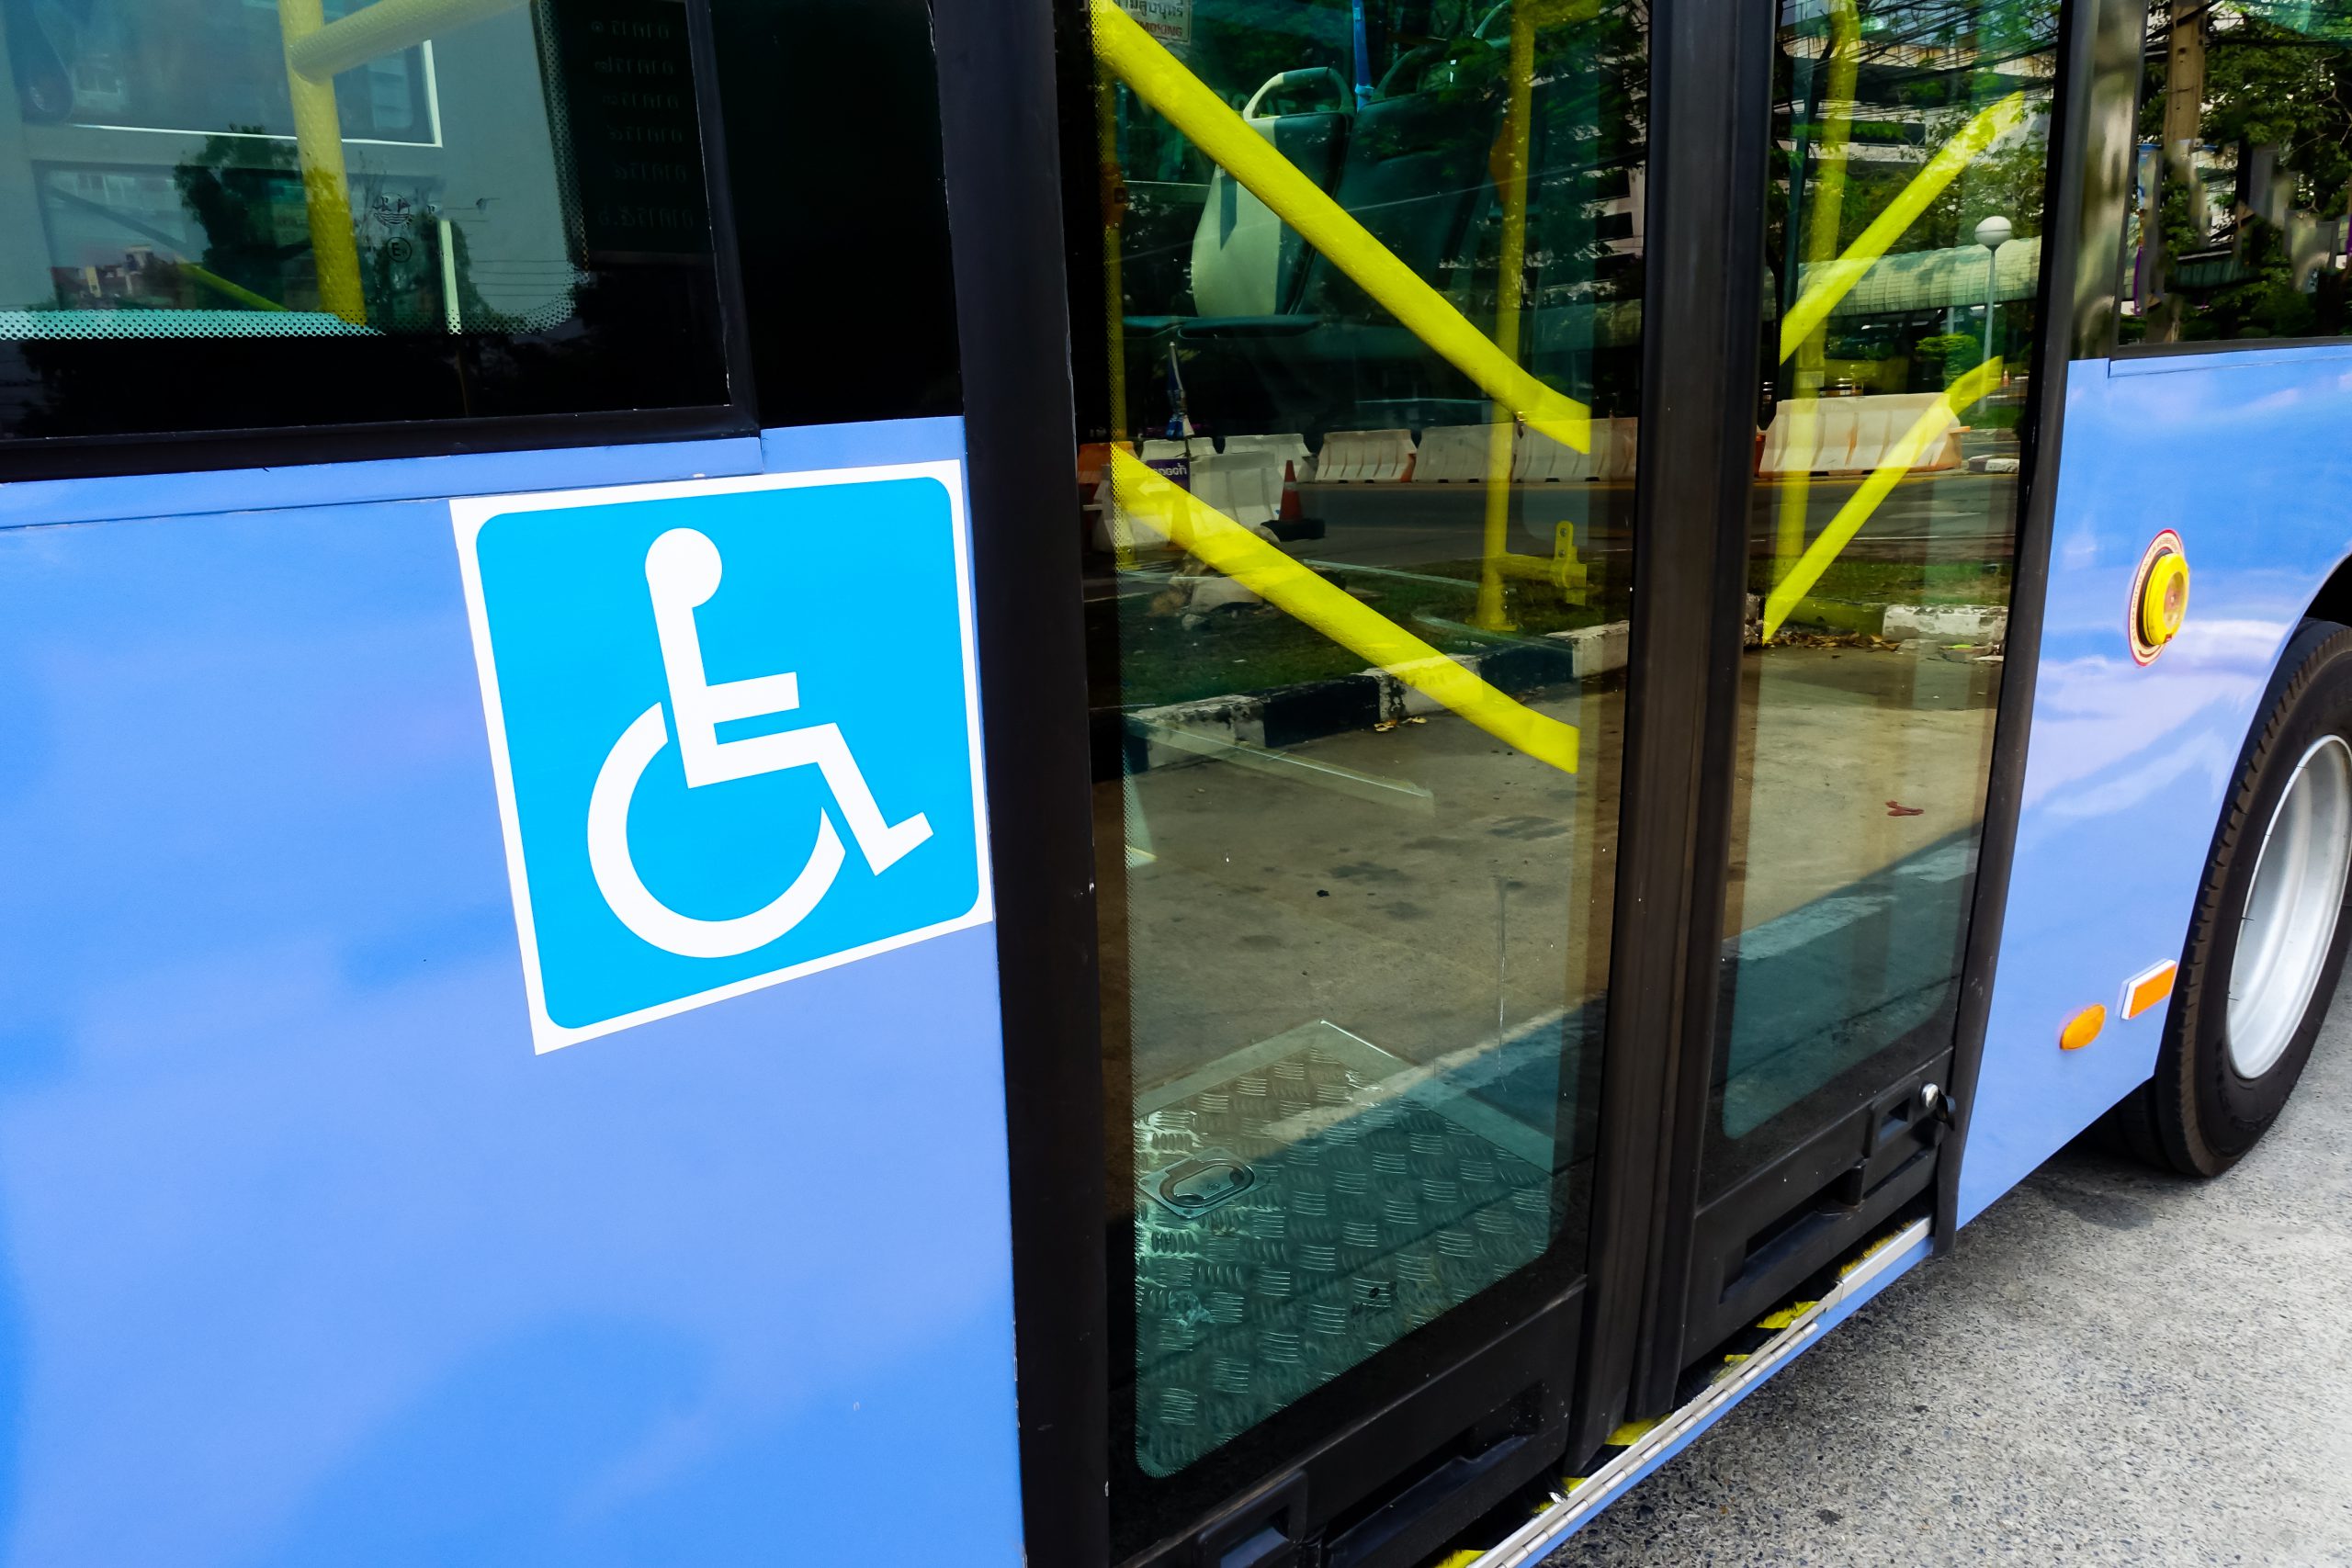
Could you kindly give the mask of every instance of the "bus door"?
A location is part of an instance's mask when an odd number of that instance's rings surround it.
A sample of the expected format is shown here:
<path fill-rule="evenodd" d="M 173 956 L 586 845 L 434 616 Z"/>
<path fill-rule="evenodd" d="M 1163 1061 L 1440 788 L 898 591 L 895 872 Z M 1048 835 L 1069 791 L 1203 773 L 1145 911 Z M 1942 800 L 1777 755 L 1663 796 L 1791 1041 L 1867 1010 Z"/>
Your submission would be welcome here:
<path fill-rule="evenodd" d="M 1675 1111 L 1683 1170 L 1697 1168 L 1690 1218 L 1673 1213 L 1654 1286 L 1659 1317 L 1635 1404 L 1659 1404 L 1687 1370 L 1843 1252 L 1925 1204 L 1952 1106 L 1954 1055 L 2017 552 L 2026 412 L 2035 345 L 2058 7 L 2048 0 L 1984 0 L 1962 8 L 1792 4 L 1781 6 L 1771 49 L 1770 134 L 1761 182 L 1766 299 L 1758 339 L 1755 469 L 1739 540 L 1744 636 L 1728 742 L 1713 761 L 1713 827 L 1722 837 L 1720 934 L 1702 931 L 1692 1064 Z"/>
<path fill-rule="evenodd" d="M 2021 364 L 2031 341 L 2052 15 L 2043 0 L 1660 7 L 1617 0 L 1269 6 L 1073 0 L 1057 7 L 1075 438 L 1070 535 L 1017 545 L 989 540 L 991 364 L 966 333 L 983 597 L 992 558 L 1077 579 L 1068 664 L 1084 663 L 1090 857 L 1045 887 L 1069 799 L 1012 769 L 992 716 L 998 862 L 1005 905 L 1030 1549 L 1036 1562 L 1407 1563 L 1679 1399 L 1694 1368 L 1826 1269 L 1927 1208 L 1945 1118 L 2017 514 Z M 1035 649 L 1049 615 L 1000 631 L 993 716 L 1059 677 Z M 967 278 L 993 213 L 956 233 Z M 1971 237 L 1996 211 L 2013 236 L 1998 253 Z M 1068 1195 L 1100 1179 L 1099 1231 Z M 950 89 L 950 209 L 963 153 Z"/>

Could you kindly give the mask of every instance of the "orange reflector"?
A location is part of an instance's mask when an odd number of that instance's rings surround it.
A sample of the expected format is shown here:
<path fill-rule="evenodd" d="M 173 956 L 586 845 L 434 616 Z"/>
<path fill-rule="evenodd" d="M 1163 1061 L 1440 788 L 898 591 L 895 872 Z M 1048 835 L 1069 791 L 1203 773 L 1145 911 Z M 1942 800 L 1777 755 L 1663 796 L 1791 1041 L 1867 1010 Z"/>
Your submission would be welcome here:
<path fill-rule="evenodd" d="M 2173 991 L 2177 967 L 2177 962 L 2167 960 L 2126 981 L 2123 988 L 2120 1011 L 2123 1018 L 2129 1021 L 2151 1010 L 2166 999 Z"/>
<path fill-rule="evenodd" d="M 2081 1049 L 2092 1043 L 2102 1032 L 2107 1018 L 2107 1008 L 2094 1004 L 2071 1016 L 2063 1028 L 2058 1041 L 2063 1050 Z"/>

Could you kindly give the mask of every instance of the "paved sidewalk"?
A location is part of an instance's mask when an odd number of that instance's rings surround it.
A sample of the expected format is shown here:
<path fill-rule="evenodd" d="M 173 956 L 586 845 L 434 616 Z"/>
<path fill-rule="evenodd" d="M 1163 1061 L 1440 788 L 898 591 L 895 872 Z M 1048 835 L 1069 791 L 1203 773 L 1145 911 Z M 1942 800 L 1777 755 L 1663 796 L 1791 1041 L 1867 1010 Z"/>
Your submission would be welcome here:
<path fill-rule="evenodd" d="M 1953 1258 L 1915 1270 L 1554 1555 L 1549 1568 L 1763 1564 L 2352 1564 L 2352 987 L 2346 987 L 2296 1095 L 2265 1143 L 2222 1179 L 2193 1184 L 2080 1149 L 2063 1153 L 1962 1233 Z"/>

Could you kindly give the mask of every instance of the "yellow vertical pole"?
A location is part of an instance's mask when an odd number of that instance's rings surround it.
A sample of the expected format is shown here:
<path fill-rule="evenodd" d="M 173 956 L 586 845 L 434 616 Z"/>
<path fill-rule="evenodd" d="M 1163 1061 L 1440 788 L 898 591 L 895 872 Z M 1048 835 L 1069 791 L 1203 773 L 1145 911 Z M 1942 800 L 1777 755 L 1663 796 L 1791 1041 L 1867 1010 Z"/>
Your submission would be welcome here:
<path fill-rule="evenodd" d="M 1832 0 L 1828 9 L 1830 29 L 1818 175 L 1809 202 L 1803 252 L 1804 264 L 1818 270 L 1838 257 L 1854 97 L 1860 49 L 1860 29 L 1856 0 Z M 1826 316 L 1796 346 L 1789 389 L 1798 400 L 1791 412 L 1791 444 L 1811 447 L 1818 427 L 1818 400 L 1826 367 Z M 1785 575 L 1805 550 L 1809 475 L 1801 471 L 1787 475 L 1782 483 L 1776 542 L 1776 581 Z M 1802 168 L 1792 177 L 1803 179 Z"/>
<path fill-rule="evenodd" d="M 1096 105 L 1109 406 L 1109 442 L 1116 449 L 1128 438 L 1128 405 L 1125 381 L 1122 258 L 1125 187 L 1117 151 L 1116 119 L 1117 81 L 1107 68 L 1097 62 Z M 1132 524 L 1106 488 L 1104 506 L 1117 568 L 1131 570 L 1136 563 Z"/>
<path fill-rule="evenodd" d="M 1500 202 L 1502 220 L 1498 259 L 1496 344 L 1505 357 L 1516 362 L 1519 355 L 1531 139 L 1533 19 L 1523 4 L 1513 9 L 1508 71 L 1508 101 L 1502 132 L 1493 152 L 1492 169 Z M 1490 404 L 1482 565 L 1479 590 L 1472 622 L 1484 630 L 1509 630 L 1512 625 L 1505 600 L 1501 562 L 1509 548 L 1509 515 L 1516 422 L 1512 411 L 1498 401 Z"/>
<path fill-rule="evenodd" d="M 288 55 L 287 70 L 321 309 L 356 325 L 367 324 L 333 76 L 321 83 L 304 75 L 292 64 L 291 51 L 298 43 L 324 26 L 322 0 L 279 0 L 280 28 Z"/>

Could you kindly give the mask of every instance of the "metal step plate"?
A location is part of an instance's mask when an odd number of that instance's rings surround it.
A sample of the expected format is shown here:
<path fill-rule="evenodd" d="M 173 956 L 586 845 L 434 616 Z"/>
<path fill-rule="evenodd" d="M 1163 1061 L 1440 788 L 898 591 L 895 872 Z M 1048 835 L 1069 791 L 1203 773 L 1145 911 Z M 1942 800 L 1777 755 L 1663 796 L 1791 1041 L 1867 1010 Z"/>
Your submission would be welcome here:
<path fill-rule="evenodd" d="M 1553 1235 L 1552 1137 L 1452 1087 L 1441 1069 L 1416 1066 L 1320 1020 L 1250 1047 L 1144 1097 L 1136 1105 L 1136 1286 L 1138 1464 L 1149 1474 L 1169 1475 L 1537 1258 Z"/>

